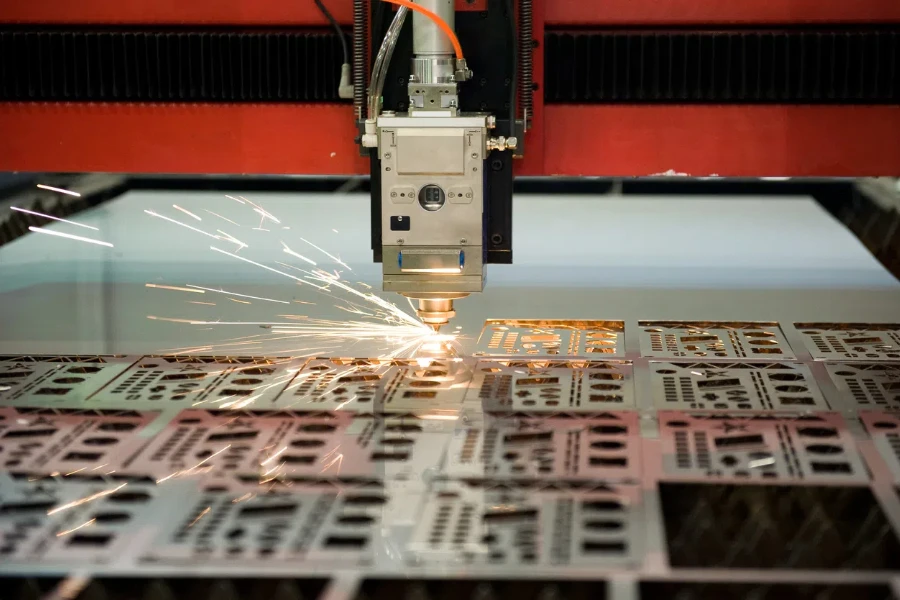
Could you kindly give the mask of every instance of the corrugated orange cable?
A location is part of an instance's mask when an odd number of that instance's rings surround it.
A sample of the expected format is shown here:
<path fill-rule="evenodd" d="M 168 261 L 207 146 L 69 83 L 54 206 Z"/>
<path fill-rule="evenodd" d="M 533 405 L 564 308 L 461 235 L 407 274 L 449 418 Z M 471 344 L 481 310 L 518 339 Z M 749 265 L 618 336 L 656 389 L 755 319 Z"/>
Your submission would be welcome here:
<path fill-rule="evenodd" d="M 423 7 L 408 0 L 383 0 L 393 4 L 407 7 L 408 9 L 416 11 L 431 19 L 449 38 L 454 48 L 457 59 L 463 59 L 463 54 L 461 46 L 455 33 L 451 27 L 439 16 L 433 12 Z"/>

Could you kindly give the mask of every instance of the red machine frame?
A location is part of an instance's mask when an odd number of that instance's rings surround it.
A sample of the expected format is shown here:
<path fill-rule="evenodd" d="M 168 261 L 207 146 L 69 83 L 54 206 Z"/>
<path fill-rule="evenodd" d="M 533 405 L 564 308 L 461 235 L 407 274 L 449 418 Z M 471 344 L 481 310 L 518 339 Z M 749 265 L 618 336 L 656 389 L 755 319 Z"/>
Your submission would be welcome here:
<path fill-rule="evenodd" d="M 675 173 L 696 176 L 847 176 L 900 175 L 900 110 L 895 106 L 712 105 L 544 105 L 540 90 L 534 94 L 535 124 L 528 133 L 526 158 L 516 166 L 518 175 L 574 175 L 635 176 Z M 351 106 L 334 104 L 244 104 L 0 103 L 0 170 L 189 173 L 249 173 L 364 174 L 369 168 L 352 141 L 355 135 Z M 701 0 L 605 0 L 601 21 L 596 6 L 584 0 L 534 0 L 534 39 L 543 40 L 544 26 L 710 26 L 740 23 L 766 24 L 900 22 L 900 3 L 895 0 L 758 0 L 726 3 Z M 0 0 L 0 23 L 282 26 L 323 26 L 325 22 L 312 1 L 262 2 L 251 0 L 130 0 L 92 0 L 81 3 L 59 0 L 28 2 Z M 325 0 L 340 22 L 351 23 L 350 0 Z M 535 51 L 534 81 L 543 82 L 543 51 Z"/>

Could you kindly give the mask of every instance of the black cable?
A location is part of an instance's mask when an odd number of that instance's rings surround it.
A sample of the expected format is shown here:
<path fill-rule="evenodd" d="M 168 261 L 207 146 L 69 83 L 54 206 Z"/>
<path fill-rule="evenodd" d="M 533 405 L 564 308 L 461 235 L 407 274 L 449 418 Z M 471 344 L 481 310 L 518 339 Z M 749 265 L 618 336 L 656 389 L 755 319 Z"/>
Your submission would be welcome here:
<path fill-rule="evenodd" d="M 509 27 L 510 41 L 512 49 L 510 84 L 509 113 L 509 131 L 508 136 L 516 136 L 516 124 L 517 77 L 518 63 L 518 54 L 519 50 L 517 38 L 517 28 L 515 11 L 513 4 L 513 0 L 505 0 Z"/>
<path fill-rule="evenodd" d="M 315 3 L 324 16 L 335 29 L 341 42 L 343 54 L 343 64 L 350 64 L 350 56 L 346 37 L 339 24 L 323 3 L 322 0 L 314 0 Z"/>

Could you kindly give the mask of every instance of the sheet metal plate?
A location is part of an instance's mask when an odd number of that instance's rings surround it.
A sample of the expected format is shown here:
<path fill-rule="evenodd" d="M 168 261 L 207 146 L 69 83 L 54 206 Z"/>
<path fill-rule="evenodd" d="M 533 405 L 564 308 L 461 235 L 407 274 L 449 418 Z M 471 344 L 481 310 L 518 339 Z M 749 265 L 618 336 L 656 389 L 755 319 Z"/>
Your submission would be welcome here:
<path fill-rule="evenodd" d="M 493 319 L 486 322 L 479 338 L 475 352 L 475 356 L 573 356 L 595 358 L 625 358 L 624 340 L 624 325 L 622 321 L 509 320 Z"/>
<path fill-rule="evenodd" d="M 679 322 L 639 321 L 641 355 L 645 357 L 676 359 L 747 359 L 788 360 L 796 358 L 778 323 L 772 322 Z"/>
<path fill-rule="evenodd" d="M 801 334 L 806 348 L 813 358 L 820 360 L 900 361 L 900 324 L 831 323 L 796 323 L 795 327 Z"/>

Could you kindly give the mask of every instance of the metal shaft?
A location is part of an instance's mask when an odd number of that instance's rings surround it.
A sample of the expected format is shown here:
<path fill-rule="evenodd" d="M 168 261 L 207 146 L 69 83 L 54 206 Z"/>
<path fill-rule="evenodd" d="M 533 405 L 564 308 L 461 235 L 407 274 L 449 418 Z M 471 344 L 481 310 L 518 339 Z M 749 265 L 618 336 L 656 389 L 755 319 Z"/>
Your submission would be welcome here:
<path fill-rule="evenodd" d="M 444 32 L 428 17 L 415 11 L 413 18 L 413 52 L 418 57 L 452 55 L 454 51 L 451 43 Z M 455 31 L 455 9 L 453 0 L 416 0 L 416 3 L 433 12 L 443 19 Z"/>

